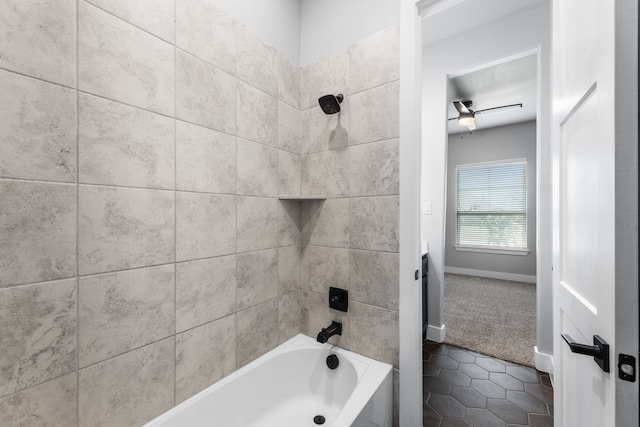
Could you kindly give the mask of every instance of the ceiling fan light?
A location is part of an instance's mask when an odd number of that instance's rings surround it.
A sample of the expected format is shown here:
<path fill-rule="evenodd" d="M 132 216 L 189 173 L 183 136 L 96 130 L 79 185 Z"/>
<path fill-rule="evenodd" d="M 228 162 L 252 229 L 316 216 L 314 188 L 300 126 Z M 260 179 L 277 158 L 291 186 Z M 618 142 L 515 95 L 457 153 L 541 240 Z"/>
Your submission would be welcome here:
<path fill-rule="evenodd" d="M 472 125 L 475 121 L 475 119 L 474 114 L 470 112 L 471 113 L 460 113 L 459 117 L 458 118 L 458 124 L 461 126 L 468 126 Z"/>

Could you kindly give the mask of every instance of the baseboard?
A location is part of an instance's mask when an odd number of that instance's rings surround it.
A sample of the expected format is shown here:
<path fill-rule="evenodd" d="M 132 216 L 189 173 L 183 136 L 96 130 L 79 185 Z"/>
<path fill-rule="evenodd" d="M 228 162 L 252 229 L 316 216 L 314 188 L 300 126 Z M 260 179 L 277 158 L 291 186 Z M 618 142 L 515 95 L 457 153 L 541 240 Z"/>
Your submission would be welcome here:
<path fill-rule="evenodd" d="M 444 324 L 439 327 L 428 325 L 427 330 L 427 340 L 440 343 L 444 342 L 445 336 L 445 326 Z"/>
<path fill-rule="evenodd" d="M 509 273 L 480 270 L 445 266 L 445 273 L 473 276 L 503 280 L 515 281 L 536 284 L 536 276 Z"/>
<path fill-rule="evenodd" d="M 536 369 L 540 371 L 550 373 L 548 374 L 553 375 L 553 356 L 549 354 L 539 352 L 538 347 L 534 345 L 534 362 Z"/>

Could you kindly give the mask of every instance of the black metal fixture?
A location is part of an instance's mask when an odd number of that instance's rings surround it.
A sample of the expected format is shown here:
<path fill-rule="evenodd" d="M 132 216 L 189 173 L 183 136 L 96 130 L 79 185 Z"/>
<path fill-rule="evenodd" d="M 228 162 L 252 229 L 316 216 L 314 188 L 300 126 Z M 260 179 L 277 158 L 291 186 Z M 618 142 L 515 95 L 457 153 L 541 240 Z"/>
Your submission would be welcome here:
<path fill-rule="evenodd" d="M 341 93 L 337 95 L 326 95 L 319 98 L 318 101 L 324 113 L 329 115 L 331 114 L 335 114 L 341 111 L 340 104 L 343 101 L 344 97 Z"/>
<path fill-rule="evenodd" d="M 321 425 L 325 423 L 325 417 L 321 415 L 318 415 L 314 417 L 313 420 L 316 425 Z"/>
<path fill-rule="evenodd" d="M 332 321 L 332 324 L 326 328 L 322 328 L 321 332 L 319 332 L 317 337 L 317 341 L 321 343 L 326 343 L 331 336 L 336 335 L 342 335 L 342 323 L 334 321 Z"/>
<path fill-rule="evenodd" d="M 595 362 L 599 365 L 604 372 L 610 372 L 610 366 L 609 345 L 600 336 L 596 335 L 593 336 L 593 345 L 579 344 L 568 334 L 561 334 L 562 337 L 569 346 L 573 353 L 581 354 L 593 357 Z"/>
<path fill-rule="evenodd" d="M 337 356 L 338 355 L 332 354 L 326 358 L 326 363 L 329 369 L 334 370 L 339 366 L 339 360 Z"/>
<path fill-rule="evenodd" d="M 329 304 L 330 308 L 341 311 L 347 312 L 348 308 L 348 291 L 344 289 L 334 287 L 330 287 L 329 292 Z"/>

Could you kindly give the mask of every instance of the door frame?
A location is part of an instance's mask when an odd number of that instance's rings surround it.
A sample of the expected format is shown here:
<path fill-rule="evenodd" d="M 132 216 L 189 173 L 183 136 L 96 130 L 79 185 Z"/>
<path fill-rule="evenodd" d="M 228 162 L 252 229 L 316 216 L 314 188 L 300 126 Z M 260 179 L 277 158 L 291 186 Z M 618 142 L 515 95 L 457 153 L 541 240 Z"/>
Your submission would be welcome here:
<path fill-rule="evenodd" d="M 615 37 L 616 50 L 615 55 L 615 93 L 616 105 L 615 124 L 616 130 L 615 141 L 616 222 L 615 241 L 616 263 L 615 268 L 616 280 L 616 330 L 615 343 L 616 353 L 639 356 L 640 327 L 639 306 L 639 272 L 638 258 L 640 247 L 638 214 L 639 182 L 638 168 L 640 151 L 638 147 L 639 95 L 638 69 L 640 24 L 638 3 L 621 0 L 616 0 L 615 21 L 616 32 Z M 633 383 L 617 379 L 617 365 L 618 354 L 612 356 L 612 374 L 616 379 L 616 426 L 640 426 L 640 379 Z"/>
<path fill-rule="evenodd" d="M 421 375 L 422 337 L 420 324 L 421 304 L 421 288 L 412 273 L 420 268 L 420 244 L 419 185 L 421 149 L 420 116 L 421 72 L 420 19 L 421 11 L 438 3 L 443 7 L 459 0 L 401 0 L 400 129 L 400 265 L 399 283 L 400 291 L 399 336 L 400 341 L 399 410 L 400 424 L 404 426 L 422 426 L 422 396 Z M 616 150 L 616 182 L 626 178 L 625 186 L 616 187 L 616 192 L 626 195 L 625 199 L 617 197 L 616 253 L 626 254 L 616 271 L 616 303 L 619 309 L 616 315 L 616 347 L 622 352 L 639 356 L 640 324 L 638 294 L 640 240 L 638 224 L 638 199 L 639 195 L 638 166 L 640 160 L 638 146 L 638 87 L 638 57 L 639 19 L 637 2 L 616 0 L 616 96 L 623 107 L 616 116 L 617 138 L 628 142 Z M 634 383 L 616 381 L 616 412 L 619 425 L 639 426 L 640 380 Z M 636 339 L 628 341 L 629 335 Z"/>

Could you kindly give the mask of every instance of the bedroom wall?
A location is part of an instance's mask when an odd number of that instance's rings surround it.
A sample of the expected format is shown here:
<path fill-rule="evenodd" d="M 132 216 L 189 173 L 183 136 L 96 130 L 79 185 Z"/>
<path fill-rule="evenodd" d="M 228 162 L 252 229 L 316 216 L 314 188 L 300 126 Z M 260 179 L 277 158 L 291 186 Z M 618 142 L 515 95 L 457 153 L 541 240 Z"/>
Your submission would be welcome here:
<path fill-rule="evenodd" d="M 457 133 L 450 134 L 448 140 L 447 173 L 446 237 L 445 244 L 445 271 L 464 273 L 458 269 L 480 270 L 489 273 L 503 273 L 526 276 L 535 282 L 536 266 L 536 121 L 515 124 L 476 131 L 470 134 L 465 132 L 462 139 Z M 479 163 L 513 159 L 527 159 L 527 241 L 529 253 L 525 256 L 459 251 L 454 248 L 456 241 L 456 165 Z"/>

